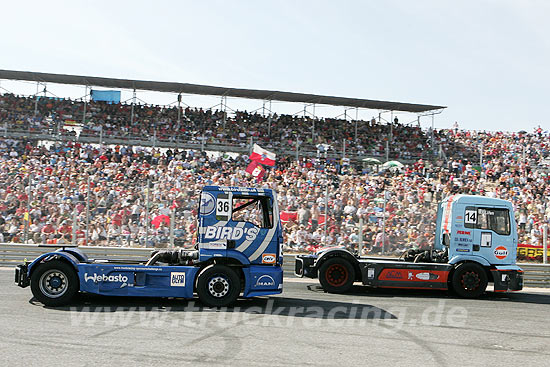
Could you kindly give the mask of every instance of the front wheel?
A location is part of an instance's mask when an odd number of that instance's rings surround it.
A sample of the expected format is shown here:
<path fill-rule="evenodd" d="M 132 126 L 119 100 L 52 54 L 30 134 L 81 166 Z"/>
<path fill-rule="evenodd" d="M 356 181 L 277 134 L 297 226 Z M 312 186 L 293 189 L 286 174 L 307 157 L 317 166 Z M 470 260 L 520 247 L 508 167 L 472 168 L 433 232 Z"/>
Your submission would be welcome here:
<path fill-rule="evenodd" d="M 197 285 L 197 293 L 201 302 L 210 307 L 224 307 L 229 305 L 236 301 L 240 293 L 241 287 L 240 279 L 237 273 L 230 267 L 223 265 L 210 265 L 203 270 L 199 275 Z"/>
<path fill-rule="evenodd" d="M 35 298 L 47 306 L 59 306 L 64 305 L 70 302 L 79 290 L 79 281 L 75 269 L 70 265 L 62 261 L 57 260 L 53 260 L 39 265 L 34 271 L 31 276 L 31 290 Z"/>
<path fill-rule="evenodd" d="M 487 274 L 484 269 L 480 265 L 473 263 L 462 263 L 456 267 L 453 273 L 451 282 L 453 290 L 460 296 L 466 298 L 476 298 L 480 296 L 485 292 L 488 282 Z"/>
<path fill-rule="evenodd" d="M 350 290 L 355 280 L 355 271 L 351 263 L 342 257 L 333 257 L 324 262 L 319 269 L 319 280 L 324 290 L 330 293 L 344 293 Z"/>

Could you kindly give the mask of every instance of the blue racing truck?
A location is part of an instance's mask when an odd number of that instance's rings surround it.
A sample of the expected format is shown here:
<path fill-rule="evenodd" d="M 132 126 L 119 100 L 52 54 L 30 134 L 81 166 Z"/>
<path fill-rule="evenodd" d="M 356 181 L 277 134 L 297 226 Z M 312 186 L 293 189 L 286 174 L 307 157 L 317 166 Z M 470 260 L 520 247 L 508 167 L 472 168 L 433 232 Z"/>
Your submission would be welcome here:
<path fill-rule="evenodd" d="M 494 283 L 494 292 L 520 291 L 523 286 L 523 271 L 516 263 L 518 237 L 512 204 L 504 200 L 486 197 L 469 195 L 452 195 L 439 203 L 436 226 L 435 242 L 430 250 L 409 249 L 399 258 L 367 257 L 359 256 L 342 248 L 330 248 L 311 255 L 300 255 L 296 257 L 295 270 L 296 275 L 302 277 L 318 278 L 323 289 L 328 292 L 337 293 L 344 293 L 350 290 L 354 282 L 358 281 L 368 286 L 386 288 L 452 290 L 462 297 L 475 298 L 484 293 L 488 283 Z"/>
<path fill-rule="evenodd" d="M 153 252 L 148 262 L 96 260 L 91 259 L 78 248 L 66 246 L 41 256 L 31 262 L 16 266 L 15 281 L 21 287 L 31 286 L 33 296 L 47 306 L 57 306 L 68 304 L 79 291 L 109 296 L 159 297 L 192 298 L 196 293 L 203 304 L 213 307 L 230 306 L 240 295 L 245 298 L 282 293 L 283 284 L 282 255 L 282 242 L 283 236 L 275 192 L 269 189 L 214 186 L 205 186 L 201 192 L 198 216 L 198 235 L 195 249 L 173 249 Z"/>

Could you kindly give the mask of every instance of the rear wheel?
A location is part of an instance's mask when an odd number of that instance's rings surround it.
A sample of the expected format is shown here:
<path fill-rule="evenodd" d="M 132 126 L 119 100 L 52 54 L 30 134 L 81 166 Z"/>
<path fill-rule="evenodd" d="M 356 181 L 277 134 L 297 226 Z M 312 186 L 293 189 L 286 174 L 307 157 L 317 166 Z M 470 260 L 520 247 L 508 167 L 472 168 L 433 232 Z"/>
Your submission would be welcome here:
<path fill-rule="evenodd" d="M 330 293 L 344 293 L 350 290 L 355 280 L 355 272 L 351 263 L 342 257 L 333 257 L 324 262 L 319 269 L 319 280 L 324 290 Z"/>
<path fill-rule="evenodd" d="M 199 275 L 197 285 L 197 293 L 201 302 L 210 307 L 224 307 L 229 305 L 236 301 L 240 293 L 241 287 L 240 279 L 237 273 L 229 267 L 224 265 L 210 265 L 203 270 Z"/>
<path fill-rule="evenodd" d="M 484 269 L 480 265 L 473 263 L 462 263 L 457 266 L 453 273 L 451 282 L 453 290 L 461 297 L 470 298 L 475 298 L 480 296 L 485 292 L 488 282 L 487 274 Z"/>
<path fill-rule="evenodd" d="M 79 289 L 79 281 L 75 269 L 70 265 L 62 261 L 54 260 L 39 265 L 33 272 L 31 276 L 31 290 L 35 298 L 47 306 L 60 306 L 69 303 L 73 298 Z"/>

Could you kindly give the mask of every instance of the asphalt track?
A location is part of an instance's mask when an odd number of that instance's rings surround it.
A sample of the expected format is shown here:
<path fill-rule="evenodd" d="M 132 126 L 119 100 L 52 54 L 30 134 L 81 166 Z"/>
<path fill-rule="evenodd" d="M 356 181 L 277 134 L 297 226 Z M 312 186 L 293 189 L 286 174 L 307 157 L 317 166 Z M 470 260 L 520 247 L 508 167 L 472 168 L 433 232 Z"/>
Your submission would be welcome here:
<path fill-rule="evenodd" d="M 472 366 L 548 366 L 550 359 L 550 291 L 528 290 L 508 295 L 489 292 L 479 300 L 463 300 L 438 291 L 370 290 L 358 285 L 349 295 L 325 294 L 314 281 L 286 277 L 283 295 L 240 301 L 233 308 L 218 310 L 203 308 L 197 300 L 126 298 L 122 299 L 82 295 L 70 306 L 56 309 L 45 307 L 33 299 L 29 288 L 22 289 L 13 285 L 13 269 L 0 268 L 0 365 L 97 365 L 101 364 L 148 365 L 336 366 L 368 365 L 379 366 L 445 366 L 449 365 Z"/>

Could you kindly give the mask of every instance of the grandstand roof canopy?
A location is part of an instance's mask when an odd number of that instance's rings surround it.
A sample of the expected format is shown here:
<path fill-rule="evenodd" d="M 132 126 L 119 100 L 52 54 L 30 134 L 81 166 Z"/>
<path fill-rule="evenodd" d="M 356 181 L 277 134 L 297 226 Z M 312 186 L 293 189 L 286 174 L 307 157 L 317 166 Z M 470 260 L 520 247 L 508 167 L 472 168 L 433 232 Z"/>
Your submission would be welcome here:
<path fill-rule="evenodd" d="M 5 79 L 55 83 L 64 84 L 83 85 L 113 88 L 144 90 L 164 92 L 234 97 L 261 100 L 269 100 L 313 104 L 320 104 L 392 111 L 401 111 L 419 113 L 442 109 L 446 106 L 437 106 L 396 102 L 363 99 L 288 92 L 264 90 L 218 87 L 185 83 L 169 82 L 147 81 L 124 79 L 84 76 L 7 70 L 0 70 L 0 79 Z"/>

